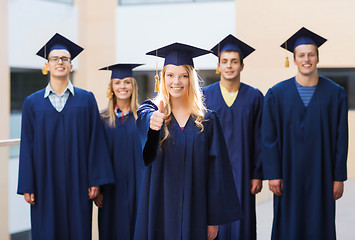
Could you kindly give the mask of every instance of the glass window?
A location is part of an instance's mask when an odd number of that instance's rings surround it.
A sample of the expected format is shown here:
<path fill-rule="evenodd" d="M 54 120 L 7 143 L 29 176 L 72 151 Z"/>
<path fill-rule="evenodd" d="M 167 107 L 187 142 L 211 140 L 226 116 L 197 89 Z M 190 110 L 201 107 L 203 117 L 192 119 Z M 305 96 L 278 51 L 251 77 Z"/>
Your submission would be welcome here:
<path fill-rule="evenodd" d="M 348 98 L 348 103 L 349 109 L 355 109 L 355 68 L 321 68 L 317 70 L 319 74 L 332 80 L 343 87 L 344 87 L 345 90 Z"/>
<path fill-rule="evenodd" d="M 35 92 L 43 88 L 47 85 L 48 81 L 48 76 L 42 75 L 41 70 L 11 68 L 11 97 L 10 95 L 11 100 L 10 107 L 11 111 L 10 118 L 10 139 L 20 138 L 21 130 L 21 115 L 23 102 L 26 97 Z M 17 158 L 19 153 L 19 145 L 15 146 L 10 146 L 10 158 Z"/>
<path fill-rule="evenodd" d="M 178 3 L 197 2 L 215 2 L 230 1 L 234 1 L 232 0 L 119 0 L 119 4 L 121 5 L 125 5 L 144 4 L 157 4 L 174 3 Z"/>
<path fill-rule="evenodd" d="M 45 87 L 48 83 L 49 76 L 42 75 L 41 70 L 25 69 L 17 69 L 11 68 L 11 112 L 21 112 L 24 99 L 31 94 Z"/>
<path fill-rule="evenodd" d="M 74 2 L 74 0 L 46 0 L 44 1 L 57 2 L 62 3 L 73 4 Z"/>

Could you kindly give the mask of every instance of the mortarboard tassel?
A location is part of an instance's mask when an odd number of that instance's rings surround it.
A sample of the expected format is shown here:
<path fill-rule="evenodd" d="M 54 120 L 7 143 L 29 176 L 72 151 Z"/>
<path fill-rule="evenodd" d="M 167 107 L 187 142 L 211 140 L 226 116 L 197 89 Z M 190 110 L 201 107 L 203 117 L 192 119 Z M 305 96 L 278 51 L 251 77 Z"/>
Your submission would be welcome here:
<path fill-rule="evenodd" d="M 44 66 L 42 70 L 42 74 L 44 75 L 47 75 L 48 74 L 47 67 L 47 61 L 46 63 L 45 61 Z"/>
<path fill-rule="evenodd" d="M 159 86 L 159 79 L 158 75 L 155 75 L 155 87 L 154 92 L 159 92 L 160 91 Z"/>
<path fill-rule="evenodd" d="M 42 70 L 42 74 L 44 75 L 47 75 L 48 74 L 47 65 L 47 61 L 46 63 L 45 61 L 44 66 Z M 46 60 L 46 44 L 44 47 L 44 57 Z"/>
<path fill-rule="evenodd" d="M 285 43 L 286 55 L 285 64 L 285 68 L 289 68 L 289 60 L 287 54 L 287 40 Z"/>
<path fill-rule="evenodd" d="M 218 61 L 220 61 L 220 43 L 218 43 Z M 220 74 L 221 73 L 219 69 L 219 64 L 217 64 L 216 73 L 216 74 Z"/>
<path fill-rule="evenodd" d="M 157 67 L 158 64 L 156 59 L 156 70 L 155 81 L 155 85 L 154 92 L 158 92 L 160 91 L 159 86 L 159 79 Z M 158 58 L 158 50 L 156 50 L 156 55 Z"/>
<path fill-rule="evenodd" d="M 286 55 L 285 64 L 285 68 L 289 68 L 289 60 L 287 56 Z"/>

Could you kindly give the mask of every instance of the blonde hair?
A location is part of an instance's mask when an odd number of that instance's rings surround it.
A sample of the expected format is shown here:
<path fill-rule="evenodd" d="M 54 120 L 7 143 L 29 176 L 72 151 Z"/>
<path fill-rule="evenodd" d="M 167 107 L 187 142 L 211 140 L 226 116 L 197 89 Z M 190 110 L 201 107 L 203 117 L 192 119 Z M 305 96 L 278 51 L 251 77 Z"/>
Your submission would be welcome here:
<path fill-rule="evenodd" d="M 195 119 L 194 123 L 200 128 L 202 133 L 204 129 L 202 122 L 206 113 L 206 108 L 204 102 L 202 91 L 200 85 L 199 78 L 195 70 L 192 66 L 188 65 L 182 65 L 188 73 L 189 79 L 188 100 L 192 115 Z M 166 65 L 162 70 L 160 76 L 161 81 L 160 82 L 160 90 L 161 90 L 157 96 L 154 100 L 155 103 L 159 104 L 160 100 L 162 100 L 164 104 L 165 123 L 164 126 L 164 137 L 161 142 L 165 141 L 170 135 L 168 127 L 172 119 L 172 112 L 171 108 L 170 95 L 166 88 L 165 81 Z"/>
<path fill-rule="evenodd" d="M 101 117 L 104 118 L 108 118 L 109 122 L 109 126 L 113 128 L 116 127 L 115 122 L 115 116 L 116 118 L 115 110 L 115 106 L 117 99 L 113 91 L 113 85 L 112 87 L 113 82 L 111 78 L 107 91 L 107 97 L 109 98 L 107 108 L 104 109 L 101 113 Z M 136 79 L 132 77 L 127 77 L 131 80 L 132 88 L 132 94 L 130 98 L 130 109 L 136 120 L 137 118 L 138 100 L 138 87 Z"/>

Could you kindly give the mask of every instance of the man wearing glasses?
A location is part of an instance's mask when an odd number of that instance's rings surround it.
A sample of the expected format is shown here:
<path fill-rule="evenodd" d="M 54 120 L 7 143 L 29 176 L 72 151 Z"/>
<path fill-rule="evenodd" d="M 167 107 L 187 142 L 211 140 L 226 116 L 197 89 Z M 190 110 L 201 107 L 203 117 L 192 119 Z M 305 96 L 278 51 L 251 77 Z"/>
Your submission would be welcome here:
<path fill-rule="evenodd" d="M 71 61 L 84 49 L 59 34 L 55 34 L 37 54 L 48 60 L 43 72 L 50 71 L 50 80 L 47 87 L 27 97 L 23 103 L 21 138 L 18 188 L 18 194 L 23 194 L 25 199 L 31 206 L 32 239 L 44 239 L 49 240 L 70 239 L 87 240 L 91 239 L 91 218 L 92 201 L 99 192 L 99 186 L 105 184 L 112 183 L 114 179 L 109 154 L 103 133 L 103 129 L 94 95 L 90 92 L 74 87 L 68 78 L 72 69 Z"/>

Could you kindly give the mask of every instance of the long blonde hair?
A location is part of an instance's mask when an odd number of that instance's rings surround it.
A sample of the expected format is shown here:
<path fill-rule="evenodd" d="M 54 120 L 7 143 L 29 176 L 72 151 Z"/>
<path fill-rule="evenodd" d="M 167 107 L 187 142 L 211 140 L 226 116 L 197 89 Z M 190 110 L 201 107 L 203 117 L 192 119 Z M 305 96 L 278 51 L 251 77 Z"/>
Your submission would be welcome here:
<path fill-rule="evenodd" d="M 107 108 L 104 109 L 101 113 L 101 117 L 104 118 L 108 118 L 109 122 L 109 126 L 113 128 L 116 127 L 115 122 L 115 116 L 116 118 L 115 110 L 115 106 L 117 99 L 113 91 L 113 81 L 111 78 L 107 91 L 107 97 L 109 98 Z M 138 87 L 136 79 L 132 77 L 128 77 L 131 81 L 132 85 L 132 94 L 130 98 L 130 109 L 136 120 L 137 118 L 138 100 Z"/>
<path fill-rule="evenodd" d="M 202 122 L 204 117 L 206 113 L 206 108 L 204 102 L 202 91 L 200 85 L 199 78 L 195 70 L 192 66 L 188 65 L 182 65 L 188 73 L 189 79 L 188 99 L 190 110 L 191 108 L 191 114 L 195 119 L 194 123 L 200 128 L 202 133 L 204 129 Z M 164 113 L 166 117 L 164 127 L 164 137 L 161 142 L 165 141 L 170 135 L 168 127 L 172 119 L 172 111 L 171 106 L 170 95 L 167 89 L 166 90 L 165 79 L 166 67 L 165 65 L 162 71 L 161 70 L 160 79 L 161 79 L 160 84 L 160 88 L 161 90 L 157 96 L 154 100 L 155 103 L 159 104 L 160 100 L 162 100 L 164 104 Z"/>

